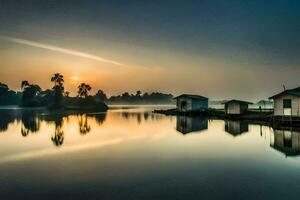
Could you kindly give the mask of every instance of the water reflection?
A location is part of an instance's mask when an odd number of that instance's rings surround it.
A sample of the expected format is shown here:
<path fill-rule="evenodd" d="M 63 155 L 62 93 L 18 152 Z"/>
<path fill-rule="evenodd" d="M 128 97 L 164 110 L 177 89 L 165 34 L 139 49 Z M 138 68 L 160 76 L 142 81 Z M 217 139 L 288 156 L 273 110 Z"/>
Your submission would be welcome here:
<path fill-rule="evenodd" d="M 52 141 L 55 146 L 61 146 L 63 144 L 64 140 L 64 132 L 62 128 L 63 126 L 63 116 L 59 115 L 60 116 L 52 116 L 52 119 L 50 116 L 50 120 L 48 117 L 48 122 L 51 121 L 53 121 L 55 125 L 55 129 L 54 134 L 51 138 Z"/>
<path fill-rule="evenodd" d="M 225 122 L 225 131 L 230 134 L 234 136 L 235 137 L 244 133 L 247 133 L 248 131 L 248 129 L 249 123 L 245 121 L 236 121 L 228 120 L 226 121 Z"/>
<path fill-rule="evenodd" d="M 8 127 L 9 124 L 14 122 L 15 118 L 15 113 L 12 111 L 7 110 L 3 110 L 0 114 L 0 132 L 3 132 L 7 131 Z"/>
<path fill-rule="evenodd" d="M 77 115 L 77 117 L 79 126 L 79 130 L 80 134 L 84 135 L 90 132 L 91 128 L 88 122 L 88 118 L 86 114 L 81 114 Z"/>
<path fill-rule="evenodd" d="M 183 134 L 187 134 L 193 132 L 205 130 L 208 128 L 208 121 L 206 118 L 200 117 L 182 116 L 177 116 L 176 119 L 177 119 L 176 126 L 176 130 L 182 133 Z"/>
<path fill-rule="evenodd" d="M 41 128 L 43 122 L 45 122 L 50 130 L 49 140 L 56 146 L 62 146 L 65 142 L 65 135 L 74 132 L 81 135 L 86 135 L 92 132 L 93 127 L 97 130 L 98 126 L 102 126 L 106 120 L 108 114 L 104 113 L 75 114 L 56 114 L 46 113 L 28 110 L 0 110 L 0 132 L 8 132 L 9 125 L 18 122 L 18 133 L 25 137 L 31 134 L 42 133 Z M 143 112 L 129 111 L 123 111 L 117 112 L 111 112 L 110 115 L 111 119 L 120 118 L 116 121 L 115 121 L 112 127 L 118 128 L 118 123 L 123 123 L 131 130 L 137 129 L 136 124 L 141 128 L 139 130 L 152 129 L 154 124 L 158 124 L 167 119 L 171 120 L 167 123 L 172 123 L 172 120 L 176 118 L 176 130 L 183 134 L 197 132 L 208 129 L 208 119 L 200 117 L 180 116 L 175 117 L 156 114 L 148 111 Z M 273 141 L 270 140 L 270 147 L 285 154 L 287 156 L 291 156 L 300 155 L 300 130 L 285 128 L 275 128 L 277 129 L 272 129 Z M 236 121 L 226 120 L 222 125 L 225 131 L 231 135 L 236 136 L 249 132 L 249 122 L 245 121 Z M 262 125 L 260 125 L 259 134 L 262 135 Z M 69 122 L 69 118 L 73 119 Z M 134 126 L 131 122 L 135 123 Z"/>
<path fill-rule="evenodd" d="M 124 118 L 122 119 L 129 120 L 134 119 L 139 125 L 144 122 L 146 122 L 150 120 L 154 121 L 154 120 L 158 121 L 164 118 L 168 118 L 169 117 L 171 120 L 172 118 L 171 116 L 164 116 L 159 114 L 155 114 L 151 112 L 147 111 L 143 112 L 136 112 L 125 111 L 118 113 Z"/>
<path fill-rule="evenodd" d="M 31 133 L 36 133 L 40 128 L 40 121 L 36 112 L 32 111 L 25 111 L 21 113 L 21 119 L 22 123 L 21 130 L 21 135 L 24 137 L 28 136 Z"/>
<path fill-rule="evenodd" d="M 0 126 L 4 131 L 0 135 L 0 166 L 2 173 L 0 179 L 4 183 L 1 188 L 1 195 L 5 194 L 6 199 L 22 199 L 24 193 L 28 198 L 38 196 L 49 196 L 64 189 L 59 195 L 60 199 L 66 199 L 71 196 L 75 199 L 81 199 L 86 198 L 86 191 L 95 199 L 106 197 L 105 199 L 156 199 L 159 193 L 163 199 L 202 199 L 249 199 L 254 199 L 258 190 L 262 194 L 261 199 L 289 199 L 299 199 L 299 192 L 291 193 L 291 189 L 297 191 L 300 179 L 299 170 L 299 157 L 286 159 L 285 156 L 299 155 L 300 147 L 300 130 L 279 128 L 274 129 L 266 125 L 233 121 L 214 120 L 208 122 L 205 118 L 181 116 L 177 117 L 155 114 L 150 111 L 127 110 L 110 111 L 106 114 L 101 113 L 75 114 L 60 114 L 18 111 L 4 114 L 0 112 Z M 179 132 L 184 134 L 201 131 L 206 130 L 199 134 L 192 134 L 183 137 Z M 22 127 L 28 138 L 24 138 L 19 134 Z M 242 137 L 233 137 L 227 133 L 238 135 L 249 132 Z M 241 185 L 248 190 L 234 187 L 231 185 Z M 275 190 L 281 194 L 273 196 Z M 15 192 L 15 188 L 21 188 L 19 192 Z"/>
<path fill-rule="evenodd" d="M 41 127 L 41 123 L 44 122 L 49 125 L 54 125 L 53 135 L 51 136 L 51 140 L 55 146 L 61 146 L 64 142 L 64 133 L 65 135 L 64 126 L 64 121 L 68 121 L 69 117 L 73 114 L 63 113 L 65 114 L 56 114 L 46 113 L 30 110 L 0 110 L 0 132 L 4 132 L 8 130 L 9 124 L 16 122 L 21 122 L 20 131 L 22 136 L 26 137 L 30 134 L 39 132 Z M 91 127 L 89 123 L 89 119 L 94 119 L 98 125 L 102 125 L 106 117 L 106 113 L 94 114 L 77 114 L 77 118 L 79 130 L 79 134 L 85 135 L 91 131 Z"/>
<path fill-rule="evenodd" d="M 100 113 L 98 114 L 87 114 L 87 116 L 95 119 L 98 125 L 102 125 L 104 122 L 106 118 L 106 113 Z"/>
<path fill-rule="evenodd" d="M 271 147 L 284 154 L 287 156 L 295 156 L 300 155 L 300 130 L 298 129 L 287 128 L 284 128 L 280 129 L 274 129 L 273 134 L 274 134 L 274 138 L 270 145 Z"/>

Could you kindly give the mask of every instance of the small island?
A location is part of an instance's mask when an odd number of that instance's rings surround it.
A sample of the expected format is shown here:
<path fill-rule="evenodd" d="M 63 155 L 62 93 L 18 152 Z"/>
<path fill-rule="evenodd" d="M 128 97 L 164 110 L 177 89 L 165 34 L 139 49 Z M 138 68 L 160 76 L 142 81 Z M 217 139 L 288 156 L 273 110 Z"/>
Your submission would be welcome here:
<path fill-rule="evenodd" d="M 101 90 L 99 90 L 95 96 L 88 95 L 92 88 L 91 86 L 85 83 L 78 84 L 78 89 L 77 96 L 71 97 L 69 92 L 65 91 L 64 82 L 64 76 L 59 73 L 55 73 L 50 80 L 53 84 L 53 87 L 50 89 L 43 90 L 39 85 L 31 83 L 25 79 L 21 83 L 21 91 L 17 92 L 10 90 L 6 84 L 0 82 L 0 101 L 1 105 L 17 105 L 21 108 L 26 109 L 33 109 L 53 111 L 89 111 L 106 112 L 108 109 L 108 107 L 101 97 Z"/>
<path fill-rule="evenodd" d="M 26 80 L 21 81 L 20 87 L 21 91 L 15 91 L 11 89 L 5 84 L 0 82 L 0 106 L 9 107 L 13 106 L 13 108 L 25 109 L 44 110 L 55 112 L 81 113 L 84 112 L 105 112 L 109 109 L 109 105 L 172 105 L 176 104 L 172 94 L 167 94 L 159 92 L 143 93 L 139 90 L 134 93 L 124 92 L 119 95 L 113 95 L 109 97 L 107 95 L 103 90 L 99 89 L 95 94 L 91 94 L 92 87 L 86 83 L 80 83 L 77 87 L 77 93 L 75 96 L 71 96 L 69 91 L 66 91 L 64 84 L 65 80 L 63 75 L 59 73 L 55 73 L 49 80 L 53 84 L 52 88 L 44 89 L 40 86 L 38 84 L 32 83 Z"/>

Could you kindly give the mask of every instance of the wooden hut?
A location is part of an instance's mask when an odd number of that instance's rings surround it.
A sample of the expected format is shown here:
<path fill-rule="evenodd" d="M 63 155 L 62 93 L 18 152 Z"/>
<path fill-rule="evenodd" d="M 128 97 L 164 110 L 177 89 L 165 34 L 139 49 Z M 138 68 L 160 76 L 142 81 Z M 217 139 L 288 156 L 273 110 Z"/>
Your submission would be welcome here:
<path fill-rule="evenodd" d="M 300 117 L 300 87 L 297 87 L 297 88 L 285 90 L 281 92 L 270 97 L 268 98 L 274 100 L 274 116 L 291 116 Z"/>
<path fill-rule="evenodd" d="M 191 112 L 202 111 L 206 111 L 208 108 L 208 98 L 203 96 L 198 95 L 182 94 L 182 95 L 175 97 L 176 101 L 177 111 L 182 112 Z"/>
<path fill-rule="evenodd" d="M 228 114 L 237 115 L 245 113 L 248 109 L 248 105 L 253 103 L 245 101 L 237 100 L 234 99 L 232 100 L 227 101 L 223 104 L 225 104 L 225 113 Z"/>

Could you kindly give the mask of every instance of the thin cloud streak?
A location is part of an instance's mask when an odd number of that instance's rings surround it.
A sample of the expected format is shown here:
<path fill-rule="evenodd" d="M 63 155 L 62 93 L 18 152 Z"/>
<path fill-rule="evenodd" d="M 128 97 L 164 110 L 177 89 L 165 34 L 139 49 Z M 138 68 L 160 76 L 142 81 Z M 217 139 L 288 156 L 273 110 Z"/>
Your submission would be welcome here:
<path fill-rule="evenodd" d="M 0 34 L 0 39 L 11 42 L 19 44 L 21 44 L 33 47 L 45 49 L 49 50 L 66 54 L 76 56 L 94 60 L 98 61 L 115 65 L 120 66 L 128 66 L 119 62 L 103 58 L 102 57 L 86 53 L 70 49 L 64 48 L 59 47 L 42 43 L 36 42 L 34 41 L 17 38 L 5 36 L 1 36 Z"/>

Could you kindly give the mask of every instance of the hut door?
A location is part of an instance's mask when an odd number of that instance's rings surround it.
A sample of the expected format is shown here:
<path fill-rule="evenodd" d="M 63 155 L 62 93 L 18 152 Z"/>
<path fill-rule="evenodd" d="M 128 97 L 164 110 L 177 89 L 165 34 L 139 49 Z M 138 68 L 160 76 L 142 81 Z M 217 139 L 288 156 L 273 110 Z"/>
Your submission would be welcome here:
<path fill-rule="evenodd" d="M 291 99 L 283 99 L 283 111 L 285 116 L 289 116 L 293 113 L 291 113 L 292 110 Z"/>
<path fill-rule="evenodd" d="M 185 101 L 181 101 L 181 110 L 186 110 L 187 102 Z"/>

